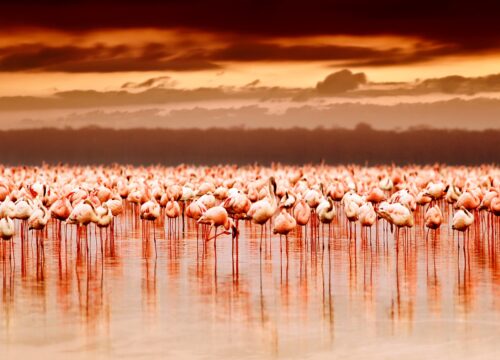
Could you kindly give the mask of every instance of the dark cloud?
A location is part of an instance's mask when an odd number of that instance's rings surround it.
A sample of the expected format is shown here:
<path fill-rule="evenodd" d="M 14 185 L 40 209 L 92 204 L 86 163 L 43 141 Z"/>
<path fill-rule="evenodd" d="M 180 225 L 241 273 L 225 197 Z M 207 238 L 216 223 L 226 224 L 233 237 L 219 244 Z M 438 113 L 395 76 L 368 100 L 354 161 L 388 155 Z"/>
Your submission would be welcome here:
<path fill-rule="evenodd" d="M 456 44 L 435 44 L 431 46 L 420 43 L 411 48 L 404 48 L 397 44 L 387 49 L 378 49 L 365 46 L 341 45 L 282 45 L 274 43 L 250 42 L 239 41 L 214 51 L 205 53 L 206 60 L 217 61 L 333 61 L 335 67 L 366 67 L 398 65 L 426 62 L 443 56 L 468 54 L 470 50 Z"/>
<path fill-rule="evenodd" d="M 407 64 L 428 61 L 447 55 L 467 54 L 466 50 L 456 45 L 435 45 L 431 47 L 419 44 L 410 49 L 396 46 L 383 50 L 363 46 L 339 45 L 282 45 L 270 42 L 244 41 L 237 39 L 225 39 L 226 43 L 211 49 L 204 49 L 202 43 L 190 43 L 188 49 L 178 44 L 155 42 L 132 46 L 127 44 L 110 45 L 98 44 L 84 47 L 75 45 L 55 46 L 40 43 L 22 44 L 0 48 L 0 71 L 7 72 L 26 71 L 67 72 L 71 73 L 82 72 L 111 72 L 168 70 L 173 71 L 188 71 L 222 69 L 224 62 L 317 61 L 331 61 L 335 67 L 387 66 Z"/>
<path fill-rule="evenodd" d="M 424 45 L 418 45 L 413 49 L 409 50 L 395 49 L 385 52 L 380 52 L 378 56 L 354 59 L 349 60 L 336 65 L 336 66 L 349 67 L 372 67 L 398 65 L 405 65 L 430 61 L 440 57 L 452 55 L 468 55 L 471 50 L 456 44 L 450 44 L 434 45 L 427 49 Z"/>
<path fill-rule="evenodd" d="M 466 77 L 455 75 L 438 78 L 434 78 L 419 80 L 412 83 L 368 83 L 365 88 L 349 93 L 352 95 L 363 97 L 390 96 L 415 96 L 429 94 L 473 95 L 481 93 L 500 93 L 500 74 L 492 74 L 487 76 L 475 77 Z M 374 88 L 370 88 L 370 85 L 376 85 Z"/>
<path fill-rule="evenodd" d="M 350 46 L 324 45 L 306 45 L 286 46 L 277 44 L 267 43 L 250 42 L 244 43 L 238 42 L 221 49 L 213 52 L 208 55 L 210 59 L 221 61 L 330 61 L 352 59 L 372 59 L 392 57 L 396 56 L 401 50 L 397 49 L 382 51 L 366 47 Z"/>
<path fill-rule="evenodd" d="M 0 111 L 61 109 L 124 106 L 156 104 L 165 104 L 219 100 L 252 99 L 259 99 L 263 101 L 280 98 L 291 98 L 297 93 L 298 89 L 288 89 L 276 87 L 218 88 L 176 89 L 155 87 L 142 91 L 133 93 L 124 90 L 118 91 L 106 91 L 80 90 L 57 92 L 49 97 L 23 96 L 14 96 L 0 97 Z"/>
<path fill-rule="evenodd" d="M 26 44 L 0 48 L 0 71 L 8 72 L 28 71 L 87 72 L 149 71 L 160 70 L 183 71 L 208 70 L 220 68 L 220 66 L 193 54 L 184 54 L 178 55 L 168 52 L 163 44 L 150 43 L 138 48 L 132 48 L 126 45 L 107 46 L 100 44 L 89 47 L 67 46 L 49 46 L 41 44 Z"/>
<path fill-rule="evenodd" d="M 416 86 L 417 91 L 432 92 L 454 94 L 474 94 L 482 92 L 487 92 L 500 91 L 500 74 L 495 74 L 482 77 L 475 77 L 469 78 L 458 75 L 431 79 L 426 79 Z"/>
<path fill-rule="evenodd" d="M 166 87 L 171 86 L 175 83 L 170 76 L 163 76 L 159 77 L 151 78 L 139 83 L 129 82 L 124 83 L 121 87 L 121 89 L 142 89 L 142 90 L 153 87 Z"/>
<path fill-rule="evenodd" d="M 259 81 L 261 80 L 258 79 L 254 80 L 247 84 L 242 87 L 246 88 L 250 88 L 255 87 L 261 82 Z"/>
<path fill-rule="evenodd" d="M 0 71 L 9 72 L 21 71 L 96 72 L 143 71 L 156 71 L 160 70 L 183 71 L 204 70 L 222 68 L 221 62 L 228 61 L 342 61 L 353 66 L 367 65 L 384 65 L 392 63 L 402 63 L 424 61 L 432 59 L 436 54 L 425 53 L 408 55 L 401 48 L 394 48 L 387 50 L 377 50 L 366 47 L 325 45 L 314 45 L 284 46 L 279 44 L 251 42 L 241 43 L 237 42 L 214 50 L 192 49 L 184 49 L 180 48 L 173 51 L 171 45 L 159 43 L 148 43 L 141 46 L 132 47 L 124 44 L 112 46 L 107 46 L 100 44 L 86 47 L 72 46 L 50 46 L 42 44 L 25 44 L 0 48 Z"/>
<path fill-rule="evenodd" d="M 365 73 L 353 73 L 346 69 L 333 73 L 327 76 L 324 80 L 317 83 L 316 88 L 317 92 L 322 95 L 339 94 L 348 91 L 357 89 L 361 85 L 366 83 L 367 79 Z"/>
<path fill-rule="evenodd" d="M 140 27 L 193 29 L 207 32 L 240 35 L 262 38 L 281 36 L 325 35 L 365 35 L 390 34 L 415 36 L 440 42 L 457 44 L 471 52 L 499 47 L 500 22 L 497 17 L 500 12 L 500 2 L 493 0 L 479 0 L 475 1 L 449 0 L 440 1 L 430 0 L 410 1 L 388 0 L 311 0 L 306 2 L 295 0 L 258 1 L 252 0 L 214 0 L 210 1 L 192 0 L 160 0 L 128 1 L 95 0 L 74 2 L 24 0 L 2 5 L 0 13 L 0 27 L 5 28 L 35 26 L 71 31 L 83 31 L 101 29 L 134 28 Z"/>
<path fill-rule="evenodd" d="M 129 50 L 125 47 L 108 47 L 96 46 L 88 48 L 82 48 L 74 46 L 68 46 L 52 47 L 39 44 L 22 44 L 24 45 L 5 47 L 0 49 L 0 71 L 9 71 L 38 70 L 50 68 L 57 64 L 57 66 L 81 62 L 91 58 L 92 53 L 98 58 L 103 57 L 110 58 L 122 55 Z"/>
<path fill-rule="evenodd" d="M 482 77 L 468 77 L 454 76 L 424 80 L 411 83 L 378 83 L 368 82 L 367 77 L 364 73 L 354 73 L 349 70 L 342 70 L 329 75 L 323 80 L 318 82 L 315 88 L 289 88 L 260 86 L 258 79 L 240 87 L 208 87 L 192 89 L 171 88 L 172 79 L 166 76 L 150 78 L 138 83 L 127 82 L 122 85 L 120 91 L 107 91 L 79 90 L 56 92 L 51 96 L 47 97 L 27 96 L 8 96 L 0 97 L 0 112 L 11 111 L 58 109 L 75 109 L 164 104 L 211 101 L 240 100 L 257 100 L 261 101 L 290 100 L 297 102 L 302 102 L 319 97 L 326 99 L 330 96 L 347 99 L 366 98 L 375 98 L 381 96 L 416 96 L 428 94 L 444 94 L 467 95 L 482 93 L 500 93 L 500 74 L 494 74 Z"/>

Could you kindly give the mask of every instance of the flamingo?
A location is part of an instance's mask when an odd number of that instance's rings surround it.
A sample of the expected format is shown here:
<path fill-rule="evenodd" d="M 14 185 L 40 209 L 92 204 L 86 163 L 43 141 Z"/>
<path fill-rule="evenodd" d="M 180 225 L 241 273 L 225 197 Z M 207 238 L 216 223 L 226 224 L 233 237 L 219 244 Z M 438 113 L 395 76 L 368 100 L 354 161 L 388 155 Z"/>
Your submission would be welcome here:
<path fill-rule="evenodd" d="M 186 210 L 186 216 L 195 220 L 196 222 L 203 214 L 203 213 L 207 211 L 207 209 L 204 204 L 198 201 L 194 201 L 189 204 L 189 205 Z"/>
<path fill-rule="evenodd" d="M 327 197 L 322 199 L 316 210 L 317 212 L 318 218 L 321 224 L 328 224 L 328 236 L 331 232 L 331 224 L 336 214 L 336 209 L 332 198 L 328 195 Z"/>
<path fill-rule="evenodd" d="M 261 234 L 260 249 L 262 245 L 263 232 L 264 226 L 273 216 L 276 211 L 277 206 L 275 193 L 276 189 L 276 183 L 274 177 L 270 177 L 268 184 L 268 191 L 267 196 L 263 199 L 256 202 L 252 204 L 248 212 L 248 217 L 249 215 L 253 222 L 261 226 Z"/>
<path fill-rule="evenodd" d="M 64 197 L 59 198 L 53 202 L 49 209 L 50 216 L 58 221 L 58 230 L 57 235 L 60 240 L 61 232 L 61 226 L 62 222 L 66 222 L 70 215 L 72 211 L 72 207 L 71 203 L 66 196 L 62 196 Z M 65 236 L 67 236 L 66 229 L 67 231 L 67 224 L 65 227 Z"/>
<path fill-rule="evenodd" d="M 473 214 L 465 207 L 463 206 L 454 214 L 452 222 L 452 229 L 457 231 L 464 232 L 472 225 L 474 221 L 474 217 Z"/>
<path fill-rule="evenodd" d="M 233 221 L 229 217 L 227 212 L 223 206 L 215 206 L 205 211 L 205 213 L 198 219 L 198 223 L 210 225 L 209 229 L 206 235 L 205 241 L 210 241 L 208 240 L 214 239 L 214 249 L 216 249 L 216 240 L 218 235 L 217 232 L 218 227 L 223 227 L 227 231 L 231 230 L 233 238 L 237 235 L 238 231 L 235 226 Z M 214 236 L 210 238 L 209 236 L 212 228 L 214 228 L 215 232 Z"/>
<path fill-rule="evenodd" d="M 99 229 L 100 233 L 101 253 L 102 255 L 103 253 L 103 244 L 102 229 L 108 229 L 112 223 L 113 221 L 113 217 L 114 217 L 111 209 L 108 205 L 107 201 L 100 206 L 95 210 L 97 216 L 97 220 L 96 224 Z M 106 234 L 106 239 L 107 237 L 107 232 Z"/>
<path fill-rule="evenodd" d="M 5 179 L 0 179 L 0 201 L 5 201 L 6 198 L 9 197 L 10 192 L 9 185 Z"/>
<path fill-rule="evenodd" d="M 362 205 L 358 210 L 358 216 L 361 226 L 366 227 L 370 227 L 375 223 L 376 217 L 376 213 L 372 204 L 373 203 L 367 202 Z"/>
<path fill-rule="evenodd" d="M 359 204 L 354 200 L 349 200 L 349 198 L 346 199 L 346 196 L 344 196 L 344 212 L 349 223 L 349 238 L 351 238 L 352 233 L 351 224 L 355 224 L 353 225 L 356 226 L 355 222 L 358 220 Z"/>
<path fill-rule="evenodd" d="M 71 203 L 66 196 L 63 196 L 63 197 L 56 200 L 49 209 L 52 218 L 54 218 L 60 221 L 66 221 L 70 215 L 72 211 L 72 207 Z"/>
<path fill-rule="evenodd" d="M 171 201 L 168 201 L 165 207 L 165 213 L 167 217 L 169 220 L 169 226 L 171 225 L 171 221 L 174 220 L 175 221 L 181 214 L 181 210 L 180 206 L 178 202 L 174 200 L 169 200 Z"/>
<path fill-rule="evenodd" d="M 316 209 L 316 208 L 319 204 L 321 200 L 321 193 L 316 189 L 310 189 L 305 193 L 304 198 L 305 200 L 310 207 L 312 209 Z"/>
<path fill-rule="evenodd" d="M 219 200 L 225 200 L 228 196 L 228 189 L 224 186 L 220 186 L 216 188 L 214 192 L 214 197 Z"/>
<path fill-rule="evenodd" d="M 424 206 L 431 203 L 433 200 L 433 198 L 424 190 L 423 190 L 419 192 L 416 197 L 416 203 L 421 206 Z"/>
<path fill-rule="evenodd" d="M 119 195 L 122 199 L 127 199 L 130 192 L 130 188 L 129 188 L 127 180 L 123 179 L 122 179 L 117 182 L 116 188 Z"/>
<path fill-rule="evenodd" d="M 108 188 L 102 185 L 96 190 L 96 195 L 100 202 L 100 203 L 104 203 L 110 199 L 112 195 L 112 191 Z"/>
<path fill-rule="evenodd" d="M 465 254 L 465 249 L 466 245 L 465 242 L 466 236 L 465 238 L 465 233 L 474 222 L 474 216 L 466 207 L 462 206 L 459 210 L 455 212 L 452 221 L 452 229 L 460 232 L 464 233 L 463 239 L 464 245 L 464 256 Z M 458 237 L 458 246 L 460 246 L 459 241 Z"/>
<path fill-rule="evenodd" d="M 40 242 L 43 247 L 43 242 L 40 238 L 39 234 L 46 226 L 50 218 L 50 213 L 37 199 L 38 203 L 35 206 L 30 216 L 27 221 L 28 223 L 28 230 L 35 230 L 36 234 L 37 246 Z"/>
<path fill-rule="evenodd" d="M 167 193 L 168 198 L 176 202 L 181 200 L 183 196 L 183 188 L 179 185 L 175 184 L 171 184 L 173 185 L 168 186 L 166 190 L 166 195 Z"/>
<path fill-rule="evenodd" d="M 191 201 L 195 196 L 195 194 L 192 188 L 187 186 L 183 186 L 181 191 L 182 191 L 181 197 L 180 201 L 184 202 Z"/>
<path fill-rule="evenodd" d="M 77 235 L 79 240 L 80 236 L 80 232 L 83 227 L 86 228 L 91 223 L 98 223 L 98 218 L 95 212 L 94 204 L 89 200 L 87 199 L 79 203 L 74 206 L 68 218 L 67 223 L 70 224 L 77 224 Z M 87 252 L 88 250 L 88 235 L 86 231 L 86 238 Z"/>
<path fill-rule="evenodd" d="M 273 233 L 287 236 L 289 232 L 293 230 L 296 226 L 296 221 L 293 216 L 292 216 L 283 208 L 278 216 L 276 217 L 273 229 Z"/>
<path fill-rule="evenodd" d="M 0 237 L 3 241 L 4 240 L 2 245 L 3 245 L 5 250 L 5 246 L 4 244 L 8 241 L 10 241 L 10 245 L 9 259 L 15 258 L 14 257 L 14 247 L 13 240 L 12 240 L 15 233 L 15 229 L 13 220 L 9 217 L 5 216 L 7 217 L 2 217 L 0 220 Z"/>
<path fill-rule="evenodd" d="M 496 197 L 492 199 L 490 205 L 489 209 L 491 213 L 498 217 L 499 215 L 500 217 L 500 196 L 496 196 Z"/>
<path fill-rule="evenodd" d="M 387 176 L 380 180 L 378 185 L 380 189 L 381 189 L 388 192 L 392 190 L 394 186 L 392 179 L 389 177 Z"/>
<path fill-rule="evenodd" d="M 207 192 L 200 196 L 198 200 L 201 204 L 203 204 L 205 208 L 209 209 L 215 206 L 216 206 L 217 202 L 215 197 L 211 192 Z"/>
<path fill-rule="evenodd" d="M 464 191 L 459 197 L 457 200 L 455 204 L 455 208 L 458 209 L 464 208 L 470 211 L 474 210 L 478 208 L 480 204 L 480 200 L 479 197 L 470 191 Z"/>
<path fill-rule="evenodd" d="M 156 201 L 155 199 L 151 199 L 142 204 L 140 208 L 140 217 L 142 220 L 151 221 L 155 221 L 160 215 L 160 206 Z"/>
<path fill-rule="evenodd" d="M 112 216 L 112 222 L 113 226 L 111 227 L 111 231 L 114 232 L 115 225 L 115 218 L 119 216 L 123 213 L 124 209 L 123 203 L 119 195 L 116 195 L 111 198 L 105 202 L 106 206 L 110 209 Z"/>
<path fill-rule="evenodd" d="M 175 219 L 182 215 L 197 221 L 211 208 L 223 207 L 237 229 L 240 219 L 248 219 L 261 226 L 261 242 L 265 225 L 270 223 L 270 229 L 284 233 L 292 221 L 283 215 L 283 210 L 293 217 L 296 225 L 303 226 L 310 222 L 314 230 L 316 223 L 331 224 L 338 210 L 344 213 L 350 229 L 359 222 L 364 232 L 378 216 L 384 218 L 392 228 L 413 228 L 417 211 L 422 213 L 422 224 L 427 233 L 444 226 L 442 207 L 435 206 L 438 201 L 450 203 L 455 224 L 449 224 L 454 230 L 467 229 L 467 221 L 472 221 L 479 233 L 484 218 L 495 240 L 500 208 L 499 190 L 500 182 L 495 165 L 475 167 L 419 166 L 409 165 L 404 167 L 382 166 L 377 167 L 312 165 L 300 167 L 275 164 L 271 167 L 251 166 L 240 168 L 235 166 L 197 167 L 184 165 L 174 168 L 155 166 L 136 168 L 131 166 L 95 167 L 47 166 L 39 167 L 1 167 L 0 175 L 0 219 L 21 220 L 21 238 L 27 229 L 47 229 L 47 214 L 58 221 L 58 227 L 64 221 L 78 225 L 78 232 L 92 222 L 99 228 L 110 226 L 130 203 L 134 209 L 133 218 L 154 221 L 157 205 L 160 209 L 159 216 Z M 231 221 L 227 232 L 233 233 Z M 202 238 L 211 238 L 205 232 Z M 339 200 L 344 210 L 339 210 Z M 216 235 L 221 234 L 220 225 Z M 486 237 L 491 240 L 489 232 Z"/>
<path fill-rule="evenodd" d="M 123 212 L 123 204 L 120 198 L 116 197 L 114 197 L 106 201 L 106 206 L 110 209 L 113 216 L 118 216 L 122 214 Z"/>
<path fill-rule="evenodd" d="M 85 200 L 75 205 L 68 218 L 68 223 L 75 224 L 79 226 L 86 226 L 92 222 L 96 224 L 98 220 L 93 203 L 88 200 Z"/>
<path fill-rule="evenodd" d="M 449 186 L 445 196 L 445 200 L 450 204 L 452 204 L 456 203 L 462 192 L 461 191 L 458 187 L 452 184 L 452 185 Z"/>
<path fill-rule="evenodd" d="M 273 232 L 275 234 L 280 234 L 280 252 L 281 250 L 281 236 L 285 235 L 286 246 L 288 250 L 288 234 L 297 226 L 296 221 L 293 216 L 288 213 L 285 208 L 282 208 L 281 212 L 276 218 L 274 223 Z"/>
<path fill-rule="evenodd" d="M 4 240 L 6 241 L 11 240 L 15 233 L 13 220 L 9 217 L 2 217 L 0 220 L 0 237 Z"/>
<path fill-rule="evenodd" d="M 58 196 L 50 187 L 44 185 L 44 190 L 43 195 L 41 199 L 42 203 L 45 207 L 50 208 L 53 204 L 56 200 L 57 201 L 59 197 Z"/>
<path fill-rule="evenodd" d="M 358 209 L 358 214 L 357 214 L 362 230 L 365 234 L 366 236 L 367 230 L 368 227 L 370 230 L 370 245 L 371 243 L 371 228 L 377 219 L 377 215 L 371 202 L 365 202 L 365 203 L 361 205 Z"/>
<path fill-rule="evenodd" d="M 329 195 L 327 198 L 323 198 L 319 205 L 318 204 L 317 211 L 318 217 L 321 223 L 326 224 L 331 224 L 336 214 L 336 211 L 333 200 Z"/>
<path fill-rule="evenodd" d="M 15 202 L 15 210 L 13 218 L 18 219 L 24 221 L 28 220 L 31 215 L 33 211 L 33 204 L 32 200 L 23 198 L 21 198 Z"/>
<path fill-rule="evenodd" d="M 309 222 L 311 215 L 311 210 L 309 206 L 305 200 L 303 199 L 299 199 L 301 200 L 297 201 L 292 211 L 293 216 L 296 220 L 296 224 L 300 226 L 305 228 L 305 236 L 307 236 L 307 225 Z"/>
<path fill-rule="evenodd" d="M 33 203 L 31 199 L 23 197 L 20 197 L 14 204 L 15 207 L 13 216 L 12 217 L 13 219 L 17 219 L 21 221 L 21 226 L 22 238 L 24 235 L 25 224 L 31 215 L 33 211 Z"/>
<path fill-rule="evenodd" d="M 369 192 L 366 196 L 365 200 L 373 204 L 378 204 L 383 201 L 387 199 L 383 191 L 378 187 L 373 186 Z"/>
<path fill-rule="evenodd" d="M 414 226 L 414 218 L 412 213 L 408 205 L 404 205 L 400 203 L 394 203 L 390 204 L 384 204 L 385 206 L 379 208 L 377 212 L 380 216 L 389 222 L 391 226 L 391 232 L 394 225 L 398 229 L 406 227 L 410 228 Z"/>
<path fill-rule="evenodd" d="M 434 201 L 440 200 L 441 199 L 446 195 L 447 191 L 448 190 L 446 185 L 441 182 L 433 183 L 435 182 L 430 182 L 427 186 L 425 190 L 425 195 L 430 197 Z"/>
<path fill-rule="evenodd" d="M 156 253 L 156 242 L 155 223 L 156 219 L 160 216 L 160 212 L 161 208 L 154 198 L 153 198 L 141 204 L 140 211 L 140 219 L 149 222 L 153 222 L 153 236 L 155 248 L 155 255 Z"/>
<path fill-rule="evenodd" d="M 244 193 L 237 189 L 233 194 L 229 194 L 223 203 L 224 208 L 225 208 L 231 218 L 235 219 L 236 225 L 238 227 L 238 219 L 244 219 L 249 211 L 252 204 L 248 198 Z"/>
<path fill-rule="evenodd" d="M 288 210 L 289 209 L 293 208 L 296 202 L 296 197 L 289 191 L 285 191 L 285 193 L 284 195 L 280 201 L 280 206 Z"/>
<path fill-rule="evenodd" d="M 390 203 L 399 203 L 409 208 L 410 211 L 415 211 L 416 209 L 416 201 L 413 195 L 406 189 L 401 189 L 392 195 L 390 199 Z"/>
<path fill-rule="evenodd" d="M 43 230 L 47 224 L 50 218 L 50 212 L 40 203 L 38 203 L 33 210 L 29 218 L 28 217 L 28 222 L 29 230 Z"/>
<path fill-rule="evenodd" d="M 425 226 L 430 229 L 434 229 L 432 230 L 438 229 L 441 225 L 443 221 L 443 216 L 439 206 L 435 205 L 431 207 L 426 211 L 425 216 Z"/>
<path fill-rule="evenodd" d="M 493 199 L 499 196 L 499 194 L 496 190 L 496 189 L 493 188 L 489 190 L 489 191 L 485 193 L 483 198 L 478 208 L 478 210 L 489 210 L 491 203 Z"/>
<path fill-rule="evenodd" d="M 9 218 L 13 218 L 16 212 L 16 208 L 15 203 L 9 198 L 11 197 L 7 195 L 3 202 L 0 205 L 0 218 L 9 217 Z"/>
<path fill-rule="evenodd" d="M 309 189 L 305 192 L 304 199 L 306 201 L 310 208 L 312 212 L 311 222 L 311 226 L 312 232 L 318 226 L 317 223 L 317 214 L 316 209 L 319 204 L 320 204 L 322 197 L 322 192 L 321 192 L 315 187 L 316 188 Z M 322 185 L 320 185 L 321 190 L 322 189 Z"/>
<path fill-rule="evenodd" d="M 339 202 L 342 200 L 345 194 L 345 187 L 343 183 L 337 180 L 329 186 L 327 192 L 334 201 Z"/>
<path fill-rule="evenodd" d="M 489 220 L 491 223 L 491 227 L 494 232 L 494 227 L 493 216 L 498 216 L 500 213 L 500 198 L 499 194 L 496 189 L 492 188 L 484 195 L 480 205 L 478 208 L 479 211 L 486 211 L 487 215 L 485 216 L 490 216 Z"/>

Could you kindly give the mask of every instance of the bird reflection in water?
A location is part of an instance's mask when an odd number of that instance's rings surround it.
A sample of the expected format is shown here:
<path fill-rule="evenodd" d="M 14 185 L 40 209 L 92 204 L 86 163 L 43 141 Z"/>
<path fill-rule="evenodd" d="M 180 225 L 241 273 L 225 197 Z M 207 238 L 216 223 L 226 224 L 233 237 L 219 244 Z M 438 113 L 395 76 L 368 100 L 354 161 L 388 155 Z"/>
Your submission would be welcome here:
<path fill-rule="evenodd" d="M 140 223 L 134 225 L 134 213 L 127 204 L 124 214 L 117 222 L 115 236 L 104 235 L 101 249 L 99 232 L 88 226 L 89 242 L 78 246 L 74 229 L 57 237 L 52 235 L 59 228 L 49 226 L 37 242 L 31 231 L 26 238 L 0 244 L 0 256 L 2 275 L 2 328 L 9 329 L 21 310 L 18 304 L 27 304 L 46 316 L 79 320 L 84 326 L 87 337 L 111 337 L 110 328 L 117 319 L 112 316 L 114 306 L 129 306 L 129 312 L 138 316 L 142 313 L 148 320 L 147 324 L 157 323 L 161 314 L 191 309 L 197 322 L 229 326 L 235 329 L 234 338 L 243 333 L 259 341 L 259 347 L 275 355 L 287 354 L 294 349 L 304 351 L 315 348 L 331 349 L 347 325 L 370 331 L 371 327 L 381 327 L 387 334 L 411 334 L 415 323 L 422 311 L 429 317 L 439 317 L 445 307 L 454 306 L 464 315 L 482 311 L 475 304 L 491 296 L 495 312 L 500 310 L 498 298 L 500 282 L 498 237 L 479 228 L 472 228 L 466 238 L 445 230 L 432 231 L 426 238 L 422 216 L 417 215 L 414 229 L 397 236 L 386 229 L 382 222 L 376 222 L 372 232 L 358 230 L 355 238 L 353 225 L 334 221 L 332 227 L 325 232 L 308 230 L 305 236 L 300 229 L 290 233 L 287 239 L 271 236 L 269 227 L 265 228 L 261 251 L 260 226 L 240 221 L 237 236 L 221 236 L 216 247 L 208 246 L 205 240 L 197 236 L 197 223 L 190 219 L 186 220 L 184 233 L 178 227 L 179 237 L 163 231 L 166 222 L 153 224 L 157 243 L 156 253 L 151 238 L 143 237 Z M 143 306 L 138 309 L 113 292 L 125 281 L 125 296 L 141 297 Z M 314 341 L 306 337 L 296 338 L 301 329 L 307 329 L 314 334 Z M 129 272 L 136 272 L 141 279 L 137 284 L 127 278 Z M 451 212 L 444 210 L 444 222 L 451 222 Z M 455 284 L 451 289 L 444 284 Z M 178 324 L 169 324 L 174 330 Z"/>

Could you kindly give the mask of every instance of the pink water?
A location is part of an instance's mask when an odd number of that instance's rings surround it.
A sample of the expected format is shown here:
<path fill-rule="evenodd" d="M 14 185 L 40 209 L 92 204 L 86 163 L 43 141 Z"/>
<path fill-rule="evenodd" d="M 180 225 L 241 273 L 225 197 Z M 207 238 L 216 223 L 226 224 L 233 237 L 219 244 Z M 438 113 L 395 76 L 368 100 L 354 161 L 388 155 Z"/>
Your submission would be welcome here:
<path fill-rule="evenodd" d="M 55 359 L 154 358 L 254 359 L 277 358 L 306 359 L 423 359 L 496 359 L 500 357 L 500 270 L 498 233 L 486 234 L 484 225 L 471 231 L 467 248 L 457 247 L 457 236 L 446 226 L 426 240 L 419 221 L 406 242 L 403 236 L 396 242 L 390 232 L 372 229 L 371 242 L 357 231 L 357 241 L 348 241 L 344 223 L 334 225 L 331 236 L 311 241 L 309 228 L 307 243 L 296 234 L 290 236 L 288 248 L 284 237 L 281 250 L 279 236 L 267 237 L 259 251 L 260 227 L 242 223 L 237 256 L 233 252 L 231 239 L 227 234 L 217 241 L 216 255 L 211 241 L 205 248 L 196 238 L 196 228 L 189 222 L 185 236 L 173 237 L 164 232 L 165 224 L 156 224 L 157 257 L 154 250 L 153 233 L 150 228 L 149 240 L 142 240 L 141 226 L 128 215 L 119 222 L 114 242 L 104 236 L 104 249 L 101 255 L 99 232 L 90 229 L 90 248 L 77 250 L 74 229 L 65 241 L 64 228 L 61 242 L 54 234 L 52 225 L 46 235 L 43 253 L 32 236 L 23 243 L 18 235 L 14 242 L 14 257 L 9 260 L 9 243 L 5 244 L 1 256 L 0 353 L 2 359 L 43 358 Z"/>

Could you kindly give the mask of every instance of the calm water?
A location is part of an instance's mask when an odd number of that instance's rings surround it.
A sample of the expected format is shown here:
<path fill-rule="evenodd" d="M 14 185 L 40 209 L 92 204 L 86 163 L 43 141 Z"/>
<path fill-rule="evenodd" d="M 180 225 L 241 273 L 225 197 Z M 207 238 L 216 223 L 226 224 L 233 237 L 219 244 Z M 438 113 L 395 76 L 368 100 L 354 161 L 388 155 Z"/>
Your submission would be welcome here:
<path fill-rule="evenodd" d="M 2 359 L 19 359 L 29 357 L 58 359 L 143 358 L 254 358 L 329 359 L 333 357 L 343 359 L 401 359 L 444 358 L 491 359 L 500 358 L 500 270 L 498 234 L 478 236 L 479 230 L 472 231 L 467 251 L 457 247 L 457 239 L 446 226 L 426 241 L 420 222 L 405 241 L 402 235 L 397 243 L 381 224 L 378 230 L 372 229 L 371 242 L 357 230 L 357 241 L 348 242 L 345 224 L 341 221 L 333 226 L 329 242 L 327 237 L 311 240 L 309 228 L 306 241 L 297 234 L 290 235 L 288 248 L 283 237 L 281 252 L 279 236 L 268 236 L 259 251 L 260 227 L 242 223 L 237 254 L 233 252 L 231 238 L 226 235 L 218 239 L 216 253 L 212 241 L 205 247 L 196 240 L 196 227 L 188 222 L 185 234 L 176 238 L 163 231 L 169 224 L 156 224 L 157 256 L 154 249 L 153 230 L 149 228 L 149 240 L 143 240 L 141 226 L 128 215 L 119 220 L 114 241 L 104 239 L 104 249 L 101 255 L 99 230 L 89 229 L 90 249 L 77 249 L 74 230 L 59 242 L 52 225 L 45 236 L 43 253 L 32 236 L 23 245 L 18 235 L 15 240 L 15 257 L 9 260 L 9 243 L 1 255 L 0 353 Z"/>

